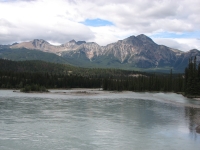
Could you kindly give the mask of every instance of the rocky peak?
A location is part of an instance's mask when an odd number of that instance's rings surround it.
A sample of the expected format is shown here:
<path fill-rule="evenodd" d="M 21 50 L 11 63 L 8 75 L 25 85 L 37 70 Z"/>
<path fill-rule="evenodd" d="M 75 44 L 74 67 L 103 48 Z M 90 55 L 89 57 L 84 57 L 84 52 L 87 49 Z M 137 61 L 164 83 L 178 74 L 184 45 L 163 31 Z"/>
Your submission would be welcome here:
<path fill-rule="evenodd" d="M 142 45 L 142 43 L 139 39 L 134 36 L 131 36 L 123 40 L 123 43 L 126 44 L 131 45 L 138 46 Z"/>
<path fill-rule="evenodd" d="M 77 41 L 77 43 L 74 39 L 70 41 L 63 45 L 67 46 L 68 44 L 68 46 L 71 45 L 79 45 L 87 43 L 84 41 Z"/>
<path fill-rule="evenodd" d="M 85 44 L 87 42 L 83 41 L 79 41 L 75 43 L 78 45 Z"/>
<path fill-rule="evenodd" d="M 33 42 L 45 43 L 49 43 L 48 42 L 42 39 L 34 39 Z"/>
<path fill-rule="evenodd" d="M 85 53 L 88 59 L 89 57 L 90 61 L 93 57 L 98 56 L 102 54 L 102 47 L 97 44 L 98 43 L 93 42 L 90 42 L 82 44 L 82 46 L 80 46 L 81 50 L 83 50 Z"/>
<path fill-rule="evenodd" d="M 70 50 L 71 48 L 71 50 L 77 47 L 78 46 L 76 41 L 74 39 L 64 44 L 62 44 L 62 47 L 65 47 L 66 50 Z"/>
<path fill-rule="evenodd" d="M 193 49 L 187 52 L 185 52 L 185 56 L 186 54 L 189 58 L 194 57 L 196 56 L 197 58 L 198 63 L 200 60 L 200 51 L 196 49 Z"/>
<path fill-rule="evenodd" d="M 33 47 L 34 45 L 37 49 L 37 47 L 42 47 L 43 45 L 50 44 L 48 42 L 42 39 L 35 39 L 32 41 Z"/>
<path fill-rule="evenodd" d="M 68 42 L 70 43 L 75 43 L 76 45 L 76 41 L 74 39 L 70 41 Z"/>
<path fill-rule="evenodd" d="M 150 38 L 147 36 L 143 34 L 141 34 L 136 37 L 144 43 L 142 44 L 155 44 L 157 43 L 153 43 L 155 42 Z"/>
<path fill-rule="evenodd" d="M 193 49 L 188 52 L 190 53 L 199 53 L 199 50 L 195 49 Z"/>
<path fill-rule="evenodd" d="M 103 48 L 96 43 L 94 42 L 87 42 L 89 43 L 85 43 L 84 42 L 83 47 L 87 48 L 91 50 L 98 49 L 99 49 Z"/>
<path fill-rule="evenodd" d="M 172 67 L 180 69 L 180 68 L 188 64 L 188 59 L 192 57 L 196 56 L 198 61 L 200 61 L 200 53 L 197 49 L 193 49 L 187 52 L 184 52 L 161 45 L 156 44 L 152 39 L 143 34 L 136 36 L 131 36 L 123 40 L 120 40 L 117 42 L 109 44 L 106 46 L 100 46 L 96 43 L 92 42 L 78 41 L 72 40 L 60 46 L 56 46 L 52 45 L 45 41 L 41 39 L 36 39 L 32 41 L 12 45 L 11 48 L 19 48 L 23 47 L 29 49 L 37 49 L 45 52 L 49 52 L 57 54 L 60 56 L 76 60 L 75 64 L 79 61 L 81 62 L 80 65 L 85 65 L 81 63 L 86 62 L 87 65 L 88 63 L 85 58 L 88 58 L 88 61 L 92 62 L 96 61 L 97 65 L 106 65 L 108 66 L 114 64 L 114 65 L 119 64 L 127 65 L 127 67 L 134 66 L 132 67 L 147 68 Z M 0 45 L 0 49 L 4 46 Z M 80 60 L 84 58 L 84 61 Z"/>
<path fill-rule="evenodd" d="M 12 46 L 18 44 L 20 44 L 16 42 L 12 44 Z"/>

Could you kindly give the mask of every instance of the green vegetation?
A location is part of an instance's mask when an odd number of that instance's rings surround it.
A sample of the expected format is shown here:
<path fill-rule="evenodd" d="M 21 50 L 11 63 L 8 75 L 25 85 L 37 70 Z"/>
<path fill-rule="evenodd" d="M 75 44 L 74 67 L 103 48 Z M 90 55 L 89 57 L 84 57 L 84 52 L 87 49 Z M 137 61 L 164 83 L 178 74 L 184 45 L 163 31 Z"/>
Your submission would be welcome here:
<path fill-rule="evenodd" d="M 17 61 L 34 60 L 42 60 L 42 61 L 58 63 L 64 64 L 68 63 L 65 59 L 57 55 L 52 53 L 44 52 L 37 50 L 31 50 L 24 48 L 13 49 L 9 48 L 0 48 L 0 58 L 5 59 L 7 59 Z"/>
<path fill-rule="evenodd" d="M 79 67 L 96 68 L 101 68 L 114 69 L 112 68 L 119 69 L 130 70 L 150 72 L 159 72 L 168 73 L 171 67 L 151 68 L 139 68 L 137 67 L 133 64 L 125 63 L 121 63 L 118 59 L 113 56 L 101 56 L 97 58 L 92 58 L 94 59 L 90 60 L 85 56 L 85 53 L 75 54 L 74 54 L 72 58 L 71 55 L 67 55 L 66 52 L 62 52 L 62 57 L 52 53 L 44 52 L 43 52 L 39 50 L 32 50 L 24 48 L 11 49 L 9 46 L 4 46 L 0 47 L 0 58 L 3 59 L 11 60 L 16 61 L 24 61 L 37 60 L 54 63 L 65 64 L 72 64 Z M 184 68 L 179 68 L 182 66 L 177 66 L 175 70 L 172 71 L 177 72 L 183 72 Z"/>
<path fill-rule="evenodd" d="M 79 56 L 75 56 L 75 54 L 72 58 L 70 55 L 65 55 L 65 52 L 63 52 L 62 55 L 62 57 L 66 59 L 66 60 L 69 64 L 73 64 L 73 65 L 81 67 L 94 68 L 104 68 L 109 69 L 113 68 L 127 70 L 133 70 L 141 72 L 147 72 L 151 73 L 153 72 L 168 73 L 169 71 L 172 67 L 148 68 L 141 68 L 137 67 L 133 64 L 127 63 L 121 63 L 118 59 L 113 56 L 99 56 L 98 58 L 94 58 L 91 60 L 90 60 L 83 54 L 79 54 Z M 181 69 L 176 68 L 174 71 L 174 72 L 178 73 L 182 72 L 183 74 L 184 70 L 184 69 L 181 68 Z"/>
<path fill-rule="evenodd" d="M 34 85 L 29 86 L 31 85 L 27 85 L 23 87 L 25 88 L 20 89 L 21 92 L 48 92 L 48 90 L 43 86 L 39 86 L 36 84 L 32 84 Z"/>
<path fill-rule="evenodd" d="M 103 90 L 114 90 L 121 91 L 125 90 L 134 91 L 155 91 L 172 92 L 185 93 L 186 96 L 195 97 L 200 95 L 200 64 L 197 66 L 196 57 L 192 60 L 192 58 L 189 62 L 188 68 L 185 69 L 185 74 L 173 74 L 171 69 L 168 74 L 159 73 L 155 74 L 132 71 L 113 69 L 83 68 L 75 67 L 70 65 L 62 64 L 49 63 L 41 61 L 18 61 L 18 62 L 7 60 L 0 59 L 0 88 L 15 88 L 20 89 L 24 92 L 33 91 L 46 91 L 46 88 L 103 88 Z"/>
<path fill-rule="evenodd" d="M 107 79 L 104 79 L 103 85 L 103 89 L 106 90 L 116 90 L 121 91 L 125 90 L 134 91 L 154 91 L 173 92 L 183 92 L 184 89 L 183 88 L 184 79 L 182 75 L 178 74 L 174 75 L 172 75 L 172 70 L 169 75 L 164 74 L 151 74 L 148 76 L 141 75 L 133 77 L 124 78 L 116 79 L 111 78 Z"/>
<path fill-rule="evenodd" d="M 121 79 L 112 78 L 108 78 L 104 79 L 103 84 L 103 89 L 106 90 L 116 90 L 120 91 L 124 90 L 135 91 L 155 91 L 174 92 L 183 93 L 185 96 L 190 97 L 200 97 L 200 64 L 197 65 L 196 57 L 193 58 L 195 59 L 190 59 L 189 62 L 188 66 L 185 70 L 185 74 L 172 74 L 172 69 L 168 75 L 164 74 L 148 74 L 148 76 L 140 75 L 137 77 L 119 78 Z"/>
<path fill-rule="evenodd" d="M 195 56 L 194 59 L 190 59 L 189 61 L 189 65 L 188 66 L 185 70 L 185 95 L 189 97 L 193 97 L 200 96 L 200 64 L 197 65 L 196 58 Z"/>
<path fill-rule="evenodd" d="M 94 78 L 80 76 L 74 75 L 61 74 L 41 73 L 21 72 L 0 72 L 0 88 L 7 88 L 7 89 L 11 88 L 15 88 L 19 89 L 27 87 L 27 85 L 33 85 L 33 86 L 30 87 L 32 92 L 33 87 L 34 88 L 37 89 L 34 85 L 37 85 L 40 87 L 45 86 L 43 87 L 50 88 L 97 88 L 101 87 L 101 78 L 97 78 L 93 77 Z"/>
<path fill-rule="evenodd" d="M 0 59 L 0 71 L 13 72 L 19 72 L 44 73 L 56 74 L 69 75 L 73 75 L 91 77 L 97 77 L 106 78 L 110 77 L 127 76 L 135 74 L 145 74 L 143 75 L 147 74 L 145 73 L 134 71 L 122 70 L 116 69 L 112 69 L 92 68 L 83 68 L 72 66 L 73 65 L 63 64 L 51 63 L 37 60 L 23 61 L 15 61 Z"/>

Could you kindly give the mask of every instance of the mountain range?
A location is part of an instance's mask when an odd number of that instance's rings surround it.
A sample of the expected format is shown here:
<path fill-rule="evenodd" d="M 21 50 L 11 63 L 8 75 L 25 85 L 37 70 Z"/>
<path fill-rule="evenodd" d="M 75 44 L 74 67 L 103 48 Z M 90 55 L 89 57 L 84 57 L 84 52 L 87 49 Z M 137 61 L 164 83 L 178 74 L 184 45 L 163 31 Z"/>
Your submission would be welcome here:
<path fill-rule="evenodd" d="M 10 59 L 9 54 L 12 55 L 14 50 L 16 56 L 19 49 L 23 49 L 25 51 L 29 51 L 29 61 L 31 57 L 30 53 L 37 50 L 38 56 L 41 61 L 42 59 L 40 53 L 43 55 L 53 55 L 57 60 L 60 64 L 59 60 L 62 60 L 61 63 L 69 63 L 76 66 L 85 67 L 97 67 L 127 69 L 135 70 L 156 71 L 164 71 L 168 72 L 171 68 L 172 69 L 178 72 L 183 72 L 188 63 L 189 58 L 196 56 L 198 61 L 200 61 L 200 50 L 195 49 L 185 52 L 162 45 L 156 44 L 152 39 L 142 33 L 141 35 L 135 36 L 131 36 L 123 40 L 120 40 L 114 43 L 109 44 L 106 46 L 99 46 L 97 43 L 93 42 L 78 41 L 72 40 L 64 44 L 57 46 L 51 44 L 44 40 L 40 39 L 36 39 L 32 41 L 28 42 L 17 43 L 10 45 L 0 45 L 0 57 L 5 59 Z M 13 51 L 8 54 L 8 52 L 5 58 L 4 54 L 9 51 Z M 21 52 L 22 58 L 27 56 Z M 37 60 L 37 57 L 33 58 Z M 1 50 L 4 49 L 4 52 Z"/>

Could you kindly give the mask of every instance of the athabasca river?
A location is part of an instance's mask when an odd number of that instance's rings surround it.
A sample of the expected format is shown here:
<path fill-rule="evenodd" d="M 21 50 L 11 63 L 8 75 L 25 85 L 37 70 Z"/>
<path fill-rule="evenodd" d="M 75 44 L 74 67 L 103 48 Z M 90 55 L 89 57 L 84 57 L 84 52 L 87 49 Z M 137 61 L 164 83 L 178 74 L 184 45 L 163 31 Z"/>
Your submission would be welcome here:
<path fill-rule="evenodd" d="M 87 89 L 78 89 L 74 90 L 50 90 L 50 93 L 26 93 L 14 92 L 11 90 L 0 90 L 0 150 L 66 150 L 70 149 L 75 150 L 160 150 L 200 150 L 200 134 L 196 132 L 196 128 L 200 123 L 200 101 L 186 98 L 181 95 L 173 93 L 146 93 L 124 92 L 106 92 L 95 89 L 85 90 Z"/>

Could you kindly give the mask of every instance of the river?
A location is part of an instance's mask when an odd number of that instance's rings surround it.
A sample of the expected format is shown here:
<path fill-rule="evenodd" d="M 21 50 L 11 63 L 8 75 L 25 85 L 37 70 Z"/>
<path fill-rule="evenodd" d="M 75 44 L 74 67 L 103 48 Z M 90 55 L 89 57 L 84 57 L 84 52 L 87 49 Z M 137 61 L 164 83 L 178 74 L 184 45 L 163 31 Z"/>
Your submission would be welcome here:
<path fill-rule="evenodd" d="M 96 90 L 86 90 L 78 89 L 76 90 L 50 90 L 50 93 L 26 93 L 14 92 L 11 90 L 0 90 L 0 150 L 78 150 L 156 150 L 154 149 L 162 150 L 200 150 L 200 134 L 196 132 L 195 128 L 200 124 L 200 101 L 186 98 L 181 95 L 173 93 L 150 93 L 120 92 L 107 92 Z"/>

